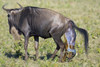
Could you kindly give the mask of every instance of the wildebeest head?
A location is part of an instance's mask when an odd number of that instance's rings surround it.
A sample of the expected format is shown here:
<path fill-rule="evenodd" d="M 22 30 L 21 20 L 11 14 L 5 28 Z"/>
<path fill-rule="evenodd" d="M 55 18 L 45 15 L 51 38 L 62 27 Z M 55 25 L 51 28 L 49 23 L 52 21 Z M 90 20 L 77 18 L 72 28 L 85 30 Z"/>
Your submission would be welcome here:
<path fill-rule="evenodd" d="M 8 9 L 4 7 L 8 4 L 3 5 L 2 8 L 7 12 L 8 20 L 9 27 L 9 31 L 13 36 L 15 40 L 18 39 L 16 40 L 20 39 L 20 37 L 18 29 L 16 29 L 17 27 L 16 26 L 18 23 L 20 16 L 20 12 L 22 11 L 23 7 L 18 3 L 17 3 L 20 7 L 21 8 L 9 9 Z"/>

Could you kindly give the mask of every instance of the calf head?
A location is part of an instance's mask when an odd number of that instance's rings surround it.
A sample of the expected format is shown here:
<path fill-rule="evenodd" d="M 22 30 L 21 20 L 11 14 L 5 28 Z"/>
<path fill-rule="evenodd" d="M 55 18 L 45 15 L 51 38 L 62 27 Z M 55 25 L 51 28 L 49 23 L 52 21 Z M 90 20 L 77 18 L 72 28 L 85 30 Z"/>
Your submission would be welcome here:
<path fill-rule="evenodd" d="M 76 54 L 75 46 L 71 45 L 68 45 L 69 47 L 68 46 L 66 51 L 65 49 L 65 52 L 66 56 L 69 60 L 73 58 Z M 66 45 L 66 46 L 67 46 L 67 45 Z"/>
<path fill-rule="evenodd" d="M 66 38 L 64 36 L 65 44 L 65 51 L 64 56 L 62 60 L 63 62 L 67 60 L 65 59 L 68 58 L 68 61 L 72 59 L 76 54 L 75 45 L 69 44 L 67 42 Z"/>
<path fill-rule="evenodd" d="M 18 30 L 18 26 L 17 28 L 19 22 L 20 14 L 21 10 L 22 12 L 23 7 L 18 3 L 17 3 L 20 7 L 21 8 L 9 9 L 8 9 L 4 7 L 8 4 L 6 4 L 2 6 L 3 10 L 5 10 L 7 13 L 8 21 L 9 27 L 9 31 L 13 36 L 15 40 L 16 40 L 20 39 L 20 35 Z"/>

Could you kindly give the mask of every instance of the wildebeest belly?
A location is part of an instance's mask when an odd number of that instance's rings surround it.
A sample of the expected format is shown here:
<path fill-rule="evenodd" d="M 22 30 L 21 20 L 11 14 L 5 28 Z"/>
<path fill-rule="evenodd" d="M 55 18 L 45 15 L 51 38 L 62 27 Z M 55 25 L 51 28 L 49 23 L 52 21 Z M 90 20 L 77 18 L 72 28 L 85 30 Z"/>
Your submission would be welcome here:
<path fill-rule="evenodd" d="M 40 24 L 36 24 L 32 25 L 32 29 L 31 27 L 32 31 L 31 29 L 32 33 L 30 33 L 34 36 L 39 36 L 43 38 L 50 38 L 51 36 L 49 32 L 51 28 L 51 27 L 50 23 L 44 23 L 46 24 L 42 23 Z"/>
<path fill-rule="evenodd" d="M 51 36 L 49 32 L 50 31 L 44 30 L 46 31 L 40 30 L 42 31 L 36 30 L 32 30 L 31 34 L 29 35 L 34 36 L 39 36 L 45 39 L 48 38 L 52 37 Z"/>

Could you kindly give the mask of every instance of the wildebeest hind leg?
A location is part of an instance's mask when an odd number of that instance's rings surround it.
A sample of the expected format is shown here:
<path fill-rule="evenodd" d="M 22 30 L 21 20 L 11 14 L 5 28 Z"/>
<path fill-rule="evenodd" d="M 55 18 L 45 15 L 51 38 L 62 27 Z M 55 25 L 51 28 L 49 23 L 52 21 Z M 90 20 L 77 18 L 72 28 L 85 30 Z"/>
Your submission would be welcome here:
<path fill-rule="evenodd" d="M 58 49 L 61 49 L 60 58 L 59 57 L 59 62 L 61 62 L 63 57 L 64 45 L 63 40 L 62 42 L 61 38 L 54 38 L 54 42 L 55 41 L 57 45 L 59 45 L 60 48 Z"/>
<path fill-rule="evenodd" d="M 50 57 L 53 58 L 54 58 L 56 54 L 59 50 L 60 48 L 58 44 L 56 42 L 57 46 L 52 56 Z"/>

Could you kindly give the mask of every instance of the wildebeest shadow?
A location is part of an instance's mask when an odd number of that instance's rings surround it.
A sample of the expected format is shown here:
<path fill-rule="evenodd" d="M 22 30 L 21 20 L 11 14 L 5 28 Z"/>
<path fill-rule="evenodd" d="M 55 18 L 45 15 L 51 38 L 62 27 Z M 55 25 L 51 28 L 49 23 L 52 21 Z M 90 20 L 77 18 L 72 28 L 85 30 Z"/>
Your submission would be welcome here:
<path fill-rule="evenodd" d="M 20 57 L 23 59 L 26 57 L 22 55 L 22 52 L 18 51 L 14 52 L 16 53 L 8 52 L 6 52 L 5 55 L 6 56 L 9 58 L 16 58 L 16 59 Z"/>
<path fill-rule="evenodd" d="M 49 54 L 46 54 L 46 56 L 41 56 L 39 57 L 42 61 L 43 60 L 46 58 L 47 60 L 51 59 L 52 54 L 51 53 L 47 53 Z M 58 56 L 57 54 L 52 60 L 54 60 L 55 57 L 59 57 Z"/>
<path fill-rule="evenodd" d="M 51 59 L 49 58 L 53 55 L 49 53 L 47 54 L 46 55 L 46 56 L 40 56 L 39 58 L 42 60 L 44 60 L 45 57 L 48 59 L 46 60 Z"/>
<path fill-rule="evenodd" d="M 25 56 L 23 56 L 23 53 L 19 51 L 14 53 L 10 52 L 6 52 L 5 55 L 6 56 L 9 58 L 15 58 L 16 59 L 20 57 L 23 59 L 21 60 L 25 60 Z M 44 60 L 46 57 L 46 60 L 49 60 L 51 58 L 52 54 L 51 53 L 47 53 L 49 54 L 46 54 L 46 56 L 41 56 L 37 59 Z M 28 55 L 29 57 L 27 58 L 34 59 L 32 60 L 36 61 L 35 57 L 37 57 L 35 55 L 31 56 L 29 56 L 29 52 Z M 54 58 L 58 56 L 56 54 L 56 56 Z M 53 60 L 53 59 L 52 58 L 52 60 Z"/>

